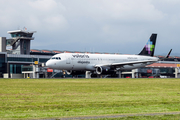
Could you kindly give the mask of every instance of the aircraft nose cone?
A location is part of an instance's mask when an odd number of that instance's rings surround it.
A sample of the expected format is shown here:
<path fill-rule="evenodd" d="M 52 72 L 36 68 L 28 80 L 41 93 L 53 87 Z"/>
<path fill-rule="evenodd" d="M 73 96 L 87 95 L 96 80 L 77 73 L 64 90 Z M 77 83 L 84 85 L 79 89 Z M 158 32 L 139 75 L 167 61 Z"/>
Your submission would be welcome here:
<path fill-rule="evenodd" d="M 46 63 L 46 66 L 51 68 L 52 66 L 51 60 L 50 62 L 49 59 Z"/>

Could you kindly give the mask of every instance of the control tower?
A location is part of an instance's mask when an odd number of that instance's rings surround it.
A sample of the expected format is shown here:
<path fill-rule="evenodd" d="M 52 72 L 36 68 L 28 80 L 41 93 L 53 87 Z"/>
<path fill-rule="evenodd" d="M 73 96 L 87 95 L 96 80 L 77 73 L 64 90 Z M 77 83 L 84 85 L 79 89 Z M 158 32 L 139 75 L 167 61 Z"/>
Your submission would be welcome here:
<path fill-rule="evenodd" d="M 8 46 L 12 46 L 12 54 L 30 54 L 30 44 L 31 40 L 34 40 L 34 38 L 33 36 L 32 38 L 33 34 L 37 31 L 29 32 L 25 30 L 15 30 L 13 31 L 8 31 L 7 33 L 11 34 L 12 39 L 11 37 L 11 39 L 7 39 L 6 44 Z"/>

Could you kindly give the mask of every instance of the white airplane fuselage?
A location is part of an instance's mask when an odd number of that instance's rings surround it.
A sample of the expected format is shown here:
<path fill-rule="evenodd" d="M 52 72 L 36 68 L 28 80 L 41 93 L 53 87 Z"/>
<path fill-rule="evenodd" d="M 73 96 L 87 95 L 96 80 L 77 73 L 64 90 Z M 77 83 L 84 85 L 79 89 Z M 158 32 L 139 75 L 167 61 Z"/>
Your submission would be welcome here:
<path fill-rule="evenodd" d="M 60 53 L 62 54 L 57 54 L 52 57 L 51 59 L 46 62 L 46 66 L 50 67 L 48 68 L 63 70 L 78 70 L 91 71 L 95 71 L 97 66 L 111 66 L 109 67 L 115 66 L 115 68 L 119 68 L 121 70 L 136 69 L 134 68 L 144 67 L 157 61 L 158 61 L 159 58 L 155 57 L 138 55 L 128 55 L 110 54 L 86 54 L 80 53 L 82 54 L 72 53 Z M 122 65 L 120 64 L 123 63 Z M 145 61 L 147 62 L 144 62 Z"/>

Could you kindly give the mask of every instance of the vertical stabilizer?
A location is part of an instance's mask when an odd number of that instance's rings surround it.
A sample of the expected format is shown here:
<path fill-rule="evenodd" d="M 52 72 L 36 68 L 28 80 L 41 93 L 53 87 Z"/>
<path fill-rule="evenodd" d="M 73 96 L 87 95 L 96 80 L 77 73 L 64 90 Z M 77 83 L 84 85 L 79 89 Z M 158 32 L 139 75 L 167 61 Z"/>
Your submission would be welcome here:
<path fill-rule="evenodd" d="M 150 56 L 154 56 L 155 46 L 156 42 L 157 34 L 152 34 L 146 45 L 145 45 L 143 49 L 139 54 L 140 55 Z"/>

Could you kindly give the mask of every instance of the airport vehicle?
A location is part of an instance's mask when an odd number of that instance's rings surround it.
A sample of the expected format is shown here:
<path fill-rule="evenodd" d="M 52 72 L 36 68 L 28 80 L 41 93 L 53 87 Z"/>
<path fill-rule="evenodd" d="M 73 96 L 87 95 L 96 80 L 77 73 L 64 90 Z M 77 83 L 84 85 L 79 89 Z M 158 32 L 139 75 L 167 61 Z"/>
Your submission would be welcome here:
<path fill-rule="evenodd" d="M 113 54 L 97 54 L 77 53 L 62 53 L 54 55 L 51 59 L 46 62 L 46 66 L 53 69 L 65 70 L 70 74 L 81 74 L 86 72 L 84 71 L 89 71 L 94 72 L 99 75 L 105 74 L 104 75 L 116 73 L 119 71 L 134 69 L 141 67 L 145 67 L 145 66 L 153 63 L 158 61 L 160 59 L 156 57 L 154 57 L 155 46 L 156 42 L 157 34 L 152 34 L 150 38 L 147 43 L 142 50 L 138 55 L 133 55 Z"/>

